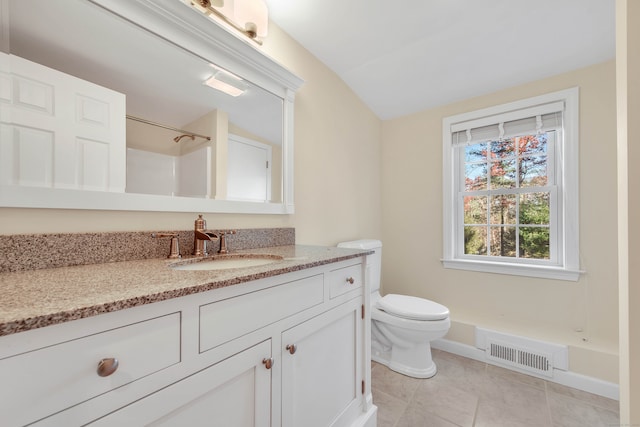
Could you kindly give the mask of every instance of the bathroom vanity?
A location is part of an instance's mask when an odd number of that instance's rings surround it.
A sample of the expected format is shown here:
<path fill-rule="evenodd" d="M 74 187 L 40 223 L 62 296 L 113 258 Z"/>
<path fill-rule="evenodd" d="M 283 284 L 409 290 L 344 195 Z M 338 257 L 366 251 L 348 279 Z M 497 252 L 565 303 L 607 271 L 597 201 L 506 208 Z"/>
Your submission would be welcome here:
<path fill-rule="evenodd" d="M 221 270 L 190 271 L 171 268 L 169 260 L 155 259 L 4 273 L 0 274 L 0 286 L 5 296 L 0 304 L 0 412 L 3 426 L 143 425 L 292 426 L 375 426 L 375 409 L 370 398 L 369 325 L 366 252 L 348 249 L 299 246 L 284 246 L 250 251 L 281 256 L 281 260 L 262 266 Z"/>

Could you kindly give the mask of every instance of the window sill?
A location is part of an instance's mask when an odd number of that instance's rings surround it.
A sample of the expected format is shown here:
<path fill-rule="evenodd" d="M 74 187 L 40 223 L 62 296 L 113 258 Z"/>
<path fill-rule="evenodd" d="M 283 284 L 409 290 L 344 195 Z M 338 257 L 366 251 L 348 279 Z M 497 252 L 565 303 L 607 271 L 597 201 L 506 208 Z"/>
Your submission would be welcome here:
<path fill-rule="evenodd" d="M 581 274 L 586 272 L 579 270 L 574 270 L 558 267 L 530 265 L 501 263 L 470 260 L 442 260 L 443 266 L 449 269 L 456 269 L 492 273 L 521 276 L 571 281 L 577 281 Z"/>

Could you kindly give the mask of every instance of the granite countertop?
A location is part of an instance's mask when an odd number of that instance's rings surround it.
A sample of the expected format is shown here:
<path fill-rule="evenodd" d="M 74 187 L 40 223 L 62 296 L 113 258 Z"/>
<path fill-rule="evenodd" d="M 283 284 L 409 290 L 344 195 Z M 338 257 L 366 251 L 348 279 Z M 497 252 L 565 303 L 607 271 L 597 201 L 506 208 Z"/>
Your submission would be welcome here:
<path fill-rule="evenodd" d="M 64 322 L 160 301 L 300 270 L 353 258 L 372 253 L 371 251 L 333 247 L 291 245 L 238 251 L 229 255 L 240 256 L 250 254 L 274 255 L 284 259 L 265 265 L 252 267 L 222 270 L 189 271 L 172 269 L 167 266 L 175 262 L 188 263 L 194 257 L 185 257 L 181 260 L 152 259 L 12 272 L 0 274 L 0 336 L 6 335 Z"/>

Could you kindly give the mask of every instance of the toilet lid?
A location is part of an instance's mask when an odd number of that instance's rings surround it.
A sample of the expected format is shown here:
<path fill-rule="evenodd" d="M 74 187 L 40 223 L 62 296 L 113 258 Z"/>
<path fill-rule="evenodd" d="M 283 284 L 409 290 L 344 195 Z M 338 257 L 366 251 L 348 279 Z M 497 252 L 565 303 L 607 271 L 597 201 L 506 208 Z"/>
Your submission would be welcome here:
<path fill-rule="evenodd" d="M 448 308 L 442 305 L 426 299 L 411 296 L 392 294 L 388 294 L 377 301 L 377 307 L 390 314 L 409 319 L 420 320 L 441 320 L 446 318 L 450 315 Z"/>

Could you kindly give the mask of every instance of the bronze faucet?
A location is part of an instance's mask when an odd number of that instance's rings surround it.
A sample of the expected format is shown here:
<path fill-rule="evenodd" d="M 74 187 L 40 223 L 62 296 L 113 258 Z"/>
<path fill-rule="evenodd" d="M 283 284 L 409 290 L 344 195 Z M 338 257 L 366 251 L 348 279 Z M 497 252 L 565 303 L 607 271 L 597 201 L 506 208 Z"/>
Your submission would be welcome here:
<path fill-rule="evenodd" d="M 216 233 L 206 230 L 206 220 L 204 220 L 201 213 L 195 221 L 194 228 L 194 256 L 207 256 L 207 249 L 206 242 L 209 241 L 215 242 L 220 238 Z"/>

